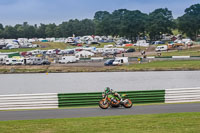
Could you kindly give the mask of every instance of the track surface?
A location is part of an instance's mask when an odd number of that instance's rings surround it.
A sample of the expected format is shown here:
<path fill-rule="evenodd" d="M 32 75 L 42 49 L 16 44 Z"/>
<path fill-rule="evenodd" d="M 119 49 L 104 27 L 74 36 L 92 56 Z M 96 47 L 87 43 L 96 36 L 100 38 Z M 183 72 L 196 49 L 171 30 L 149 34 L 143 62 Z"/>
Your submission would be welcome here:
<path fill-rule="evenodd" d="M 44 73 L 30 74 L 0 74 L 0 95 L 17 94 L 24 94 L 47 93 L 78 93 L 99 92 L 103 92 L 104 88 L 108 86 L 116 91 L 123 91 L 146 90 L 159 90 L 177 88 L 189 88 L 200 87 L 200 71 L 152 71 L 150 72 L 109 72 L 75 73 L 49 73 L 48 75 Z"/>
<path fill-rule="evenodd" d="M 86 117 L 106 116 L 123 115 L 129 115 L 144 114 L 148 114 L 167 113 L 188 112 L 200 112 L 200 103 L 191 103 L 189 104 L 171 104 L 155 105 L 135 106 L 129 109 L 121 108 L 110 108 L 106 110 L 105 110 L 98 108 L 84 108 L 64 109 L 60 109 L 40 110 L 35 110 L 15 111 L 0 111 L 0 121 L 11 120 L 24 120 L 41 119 L 60 118 L 67 118 Z"/>

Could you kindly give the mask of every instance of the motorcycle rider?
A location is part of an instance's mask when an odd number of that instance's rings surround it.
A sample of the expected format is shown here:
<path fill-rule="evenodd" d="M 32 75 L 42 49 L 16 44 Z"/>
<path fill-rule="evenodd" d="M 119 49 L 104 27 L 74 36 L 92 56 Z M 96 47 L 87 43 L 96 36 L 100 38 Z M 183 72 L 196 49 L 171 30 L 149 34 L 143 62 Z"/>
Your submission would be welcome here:
<path fill-rule="evenodd" d="M 119 98 L 120 102 L 122 102 L 122 98 L 121 98 L 120 94 L 119 94 L 115 91 L 114 90 L 109 88 L 110 87 L 106 87 L 104 91 L 104 94 L 107 95 L 108 95 L 108 98 L 110 94 L 111 96 L 110 97 L 113 102 L 114 100 L 115 104 L 117 102 L 115 98 L 113 98 L 113 96 Z"/>

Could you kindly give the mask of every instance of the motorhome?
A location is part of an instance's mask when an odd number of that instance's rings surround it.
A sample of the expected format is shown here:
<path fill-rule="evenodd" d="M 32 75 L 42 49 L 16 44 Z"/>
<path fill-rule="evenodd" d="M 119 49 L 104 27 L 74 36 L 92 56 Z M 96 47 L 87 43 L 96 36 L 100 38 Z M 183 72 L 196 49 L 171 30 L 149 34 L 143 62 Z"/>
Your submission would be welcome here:
<path fill-rule="evenodd" d="M 60 55 L 67 54 L 74 54 L 74 51 L 76 50 L 72 49 L 66 49 L 65 50 L 61 50 L 57 53 Z"/>
<path fill-rule="evenodd" d="M 157 46 L 155 50 L 156 52 L 161 51 L 167 51 L 168 50 L 168 46 L 166 45 L 160 45 L 162 46 Z"/>
<path fill-rule="evenodd" d="M 52 63 L 50 62 L 46 59 L 44 59 L 40 57 L 34 57 L 30 59 L 32 60 L 30 61 L 32 64 L 33 65 L 49 65 Z"/>
<path fill-rule="evenodd" d="M 79 59 L 74 56 L 63 56 L 59 61 L 60 64 L 65 64 L 70 63 L 77 62 Z"/>
<path fill-rule="evenodd" d="M 22 57 L 14 57 L 10 58 L 7 58 L 5 62 L 6 65 L 23 65 L 24 63 L 24 58 Z"/>
<path fill-rule="evenodd" d="M 47 50 L 46 54 L 49 55 L 55 54 L 54 53 L 54 49 L 49 49 L 51 50 Z"/>
<path fill-rule="evenodd" d="M 118 65 L 129 64 L 128 61 L 128 57 L 116 57 L 113 63 L 111 64 L 114 65 Z"/>
<path fill-rule="evenodd" d="M 32 53 L 32 55 L 37 55 L 42 53 L 42 50 L 38 49 L 30 51 L 27 51 Z"/>
<path fill-rule="evenodd" d="M 8 44 L 4 47 L 1 49 L 15 49 L 19 48 L 19 45 L 17 43 L 13 42 L 12 44 Z"/>
<path fill-rule="evenodd" d="M 133 45 L 136 46 L 140 46 L 145 47 L 149 47 L 149 43 L 146 42 L 146 40 L 138 40 L 136 44 Z"/>
<path fill-rule="evenodd" d="M 80 57 L 86 58 L 90 58 L 88 57 L 94 56 L 94 53 L 87 51 L 81 51 L 77 53 L 74 55 L 78 58 L 82 58 Z"/>

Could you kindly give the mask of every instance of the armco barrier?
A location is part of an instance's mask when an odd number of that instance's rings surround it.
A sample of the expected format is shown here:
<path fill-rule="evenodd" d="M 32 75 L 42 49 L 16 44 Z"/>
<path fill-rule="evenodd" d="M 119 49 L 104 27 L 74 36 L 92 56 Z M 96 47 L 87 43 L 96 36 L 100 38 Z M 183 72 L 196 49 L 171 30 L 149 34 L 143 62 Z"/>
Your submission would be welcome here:
<path fill-rule="evenodd" d="M 189 56 L 172 56 L 173 59 L 189 59 L 191 57 Z"/>
<path fill-rule="evenodd" d="M 171 103 L 186 102 L 195 102 L 200 101 L 200 88 L 179 88 L 177 89 L 166 89 L 165 92 L 165 103 Z"/>
<path fill-rule="evenodd" d="M 0 95 L 0 110 L 18 109 L 34 109 L 51 108 L 58 108 L 58 100 L 57 93 L 44 93 L 42 94 L 24 94 L 6 95 Z"/>
<path fill-rule="evenodd" d="M 99 100 L 102 98 L 101 94 L 103 93 L 101 92 L 95 92 L 93 93 L 73 93 L 61 94 L 53 93 L 31 94 L 26 94 L 4 95 L 0 95 L 0 110 L 19 109 L 38 109 L 51 108 L 81 106 L 98 105 Z M 190 102 L 195 102 L 200 101 L 200 87 L 198 88 L 180 88 L 176 89 L 156 90 L 134 91 L 128 91 L 118 92 L 121 94 L 128 94 L 128 98 L 135 104 L 140 103 L 169 103 Z"/>
<path fill-rule="evenodd" d="M 98 93 L 74 93 L 62 94 L 58 94 L 59 106 L 60 107 L 78 106 L 99 105 L 98 104 L 99 101 L 102 97 L 100 92 Z M 164 103 L 165 99 L 164 100 L 165 94 L 165 90 L 150 90 L 146 91 L 135 91 L 121 92 L 118 93 L 122 94 L 128 94 L 128 98 L 135 104 L 136 103 Z"/>

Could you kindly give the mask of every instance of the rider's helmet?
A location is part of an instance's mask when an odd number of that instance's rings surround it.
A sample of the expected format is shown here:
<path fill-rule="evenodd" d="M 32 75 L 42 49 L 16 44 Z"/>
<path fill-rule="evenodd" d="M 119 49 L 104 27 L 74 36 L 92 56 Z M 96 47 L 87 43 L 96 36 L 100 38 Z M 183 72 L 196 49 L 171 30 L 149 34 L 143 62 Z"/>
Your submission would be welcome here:
<path fill-rule="evenodd" d="M 112 90 L 108 87 L 106 87 L 105 90 L 106 93 L 108 93 Z"/>

